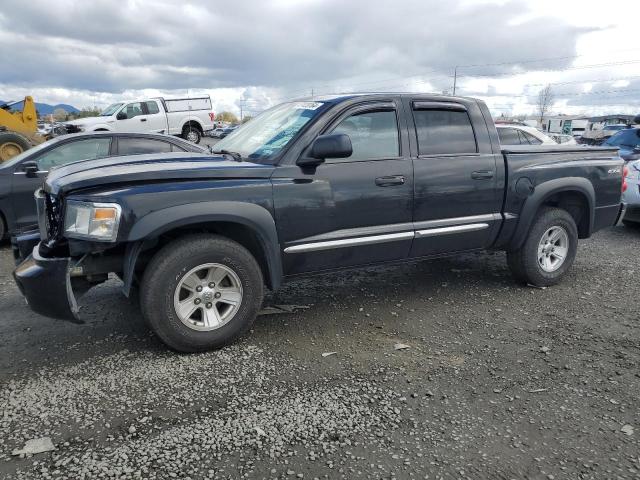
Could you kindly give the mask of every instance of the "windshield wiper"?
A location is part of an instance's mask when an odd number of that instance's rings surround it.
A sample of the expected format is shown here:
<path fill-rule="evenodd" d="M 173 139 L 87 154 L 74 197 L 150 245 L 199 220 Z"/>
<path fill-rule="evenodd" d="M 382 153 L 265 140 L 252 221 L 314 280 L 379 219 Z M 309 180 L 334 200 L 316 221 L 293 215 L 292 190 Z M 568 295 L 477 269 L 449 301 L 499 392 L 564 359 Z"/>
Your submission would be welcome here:
<path fill-rule="evenodd" d="M 221 154 L 231 156 L 234 161 L 238 162 L 242 162 L 242 156 L 240 153 L 231 151 L 224 149 L 220 149 L 222 150 L 212 151 L 212 153 Z"/>

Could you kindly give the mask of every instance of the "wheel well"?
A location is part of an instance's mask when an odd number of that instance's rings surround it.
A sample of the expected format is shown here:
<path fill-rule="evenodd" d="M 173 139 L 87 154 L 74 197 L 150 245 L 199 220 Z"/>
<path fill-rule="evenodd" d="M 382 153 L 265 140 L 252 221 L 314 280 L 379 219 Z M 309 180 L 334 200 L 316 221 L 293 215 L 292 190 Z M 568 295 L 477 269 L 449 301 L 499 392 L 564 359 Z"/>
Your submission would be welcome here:
<path fill-rule="evenodd" d="M 141 254 L 140 259 L 136 266 L 136 270 L 145 268 L 146 264 L 157 251 L 165 245 L 178 238 L 193 233 L 210 233 L 219 235 L 225 237 L 238 243 L 245 247 L 255 258 L 262 272 L 264 280 L 269 288 L 273 288 L 266 252 L 263 246 L 259 236 L 253 229 L 242 224 L 230 222 L 212 222 L 186 226 L 177 228 L 164 233 L 159 237 Z"/>
<path fill-rule="evenodd" d="M 579 238 L 588 238 L 590 230 L 590 212 L 588 199 L 583 193 L 576 191 L 564 191 L 553 194 L 544 200 L 542 206 L 551 206 L 564 209 L 572 216 L 577 226 Z"/>
<path fill-rule="evenodd" d="M 100 128 L 95 130 L 93 131 L 108 131 L 108 130 L 104 128 Z"/>
<path fill-rule="evenodd" d="M 195 129 L 202 133 L 203 131 L 202 127 L 198 122 L 191 120 L 192 121 L 187 121 L 183 126 L 182 131 Z"/>

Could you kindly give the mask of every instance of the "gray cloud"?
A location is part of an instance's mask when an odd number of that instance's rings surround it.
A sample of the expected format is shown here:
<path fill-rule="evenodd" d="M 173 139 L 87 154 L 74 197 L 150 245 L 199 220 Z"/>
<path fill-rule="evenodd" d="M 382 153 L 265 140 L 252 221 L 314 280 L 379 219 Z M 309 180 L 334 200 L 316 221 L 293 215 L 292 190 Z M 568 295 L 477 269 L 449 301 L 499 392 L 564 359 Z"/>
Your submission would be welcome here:
<path fill-rule="evenodd" d="M 132 95 L 144 89 L 182 94 L 188 90 L 229 92 L 223 106 L 253 114 L 287 97 L 308 95 L 313 87 L 316 93 L 361 90 L 416 90 L 439 91 L 451 89 L 453 65 L 460 65 L 459 93 L 491 96 L 500 94 L 502 88 L 491 84 L 482 92 L 468 87 L 475 75 L 491 75 L 499 79 L 514 74 L 525 74 L 545 68 L 558 70 L 551 82 L 608 76 L 602 72 L 578 71 L 563 75 L 560 71 L 572 65 L 579 36 L 597 29 L 572 26 L 560 16 L 536 17 L 521 21 L 530 4 L 527 0 L 513 0 L 503 3 L 426 0 L 401 0 L 394 2 L 373 2 L 365 0 L 292 0 L 217 2 L 193 0 L 177 5 L 171 0 L 110 1 L 57 0 L 53 9 L 50 0 L 11 1 L 0 0 L 0 99 L 17 91 L 42 91 L 68 99 L 68 92 L 76 92 L 84 98 L 99 98 L 102 102 L 119 95 Z M 577 83 L 554 87 L 559 103 L 570 106 L 606 105 L 606 97 L 579 94 L 585 85 Z M 510 105 L 533 103 L 539 86 L 533 85 L 499 102 Z M 529 60 L 550 57 L 569 57 L 537 63 Z M 613 90 L 611 81 L 592 89 Z M 637 97 L 627 98 L 635 106 Z"/>
<path fill-rule="evenodd" d="M 554 18 L 540 18 L 521 24 L 509 23 L 527 9 L 525 0 L 516 0 L 504 5 L 463 7 L 453 2 L 411 0 L 381 3 L 359 0 L 346 2 L 335 0 L 285 4 L 277 2 L 223 2 L 193 1 L 178 7 L 172 1 L 118 2 L 103 0 L 88 2 L 58 0 L 53 9 L 49 0 L 31 0 L 27 2 L 2 2 L 0 22 L 3 64 L 2 83 L 115 92 L 126 89 L 155 88 L 161 89 L 233 87 L 251 85 L 288 87 L 329 82 L 337 78 L 369 76 L 374 79 L 414 74 L 423 70 L 443 69 L 455 64 L 471 64 L 575 54 L 576 37 L 583 31 Z M 509 68 L 529 69 L 529 64 Z M 505 70 L 492 67 L 492 72 Z"/>

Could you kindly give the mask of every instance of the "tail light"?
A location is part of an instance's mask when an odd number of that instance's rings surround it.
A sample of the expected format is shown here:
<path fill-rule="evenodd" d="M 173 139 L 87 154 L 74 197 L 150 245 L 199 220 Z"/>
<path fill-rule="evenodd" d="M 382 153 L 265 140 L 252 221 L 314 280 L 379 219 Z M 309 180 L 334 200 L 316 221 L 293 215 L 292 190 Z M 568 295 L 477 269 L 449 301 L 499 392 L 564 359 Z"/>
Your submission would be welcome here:
<path fill-rule="evenodd" d="M 622 181 L 621 190 L 623 194 L 627 189 L 628 185 L 627 184 L 626 177 L 628 176 L 629 170 L 627 166 L 625 165 L 622 169 Z"/>

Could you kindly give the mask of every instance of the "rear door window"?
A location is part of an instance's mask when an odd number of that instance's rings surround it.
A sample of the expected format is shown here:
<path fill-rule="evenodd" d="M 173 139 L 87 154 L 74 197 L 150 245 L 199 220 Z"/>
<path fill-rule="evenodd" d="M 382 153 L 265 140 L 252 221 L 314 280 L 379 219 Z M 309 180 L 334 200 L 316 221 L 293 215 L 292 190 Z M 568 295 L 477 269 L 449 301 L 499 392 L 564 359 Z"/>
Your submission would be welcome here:
<path fill-rule="evenodd" d="M 414 117 L 418 146 L 419 155 L 473 154 L 478 152 L 475 136 L 470 119 L 466 111 L 435 109 L 414 109 L 413 113 Z"/>
<path fill-rule="evenodd" d="M 118 138 L 118 155 L 128 155 L 147 154 L 167 152 L 172 152 L 172 144 L 168 142 L 156 139 L 140 138 Z"/>
<path fill-rule="evenodd" d="M 146 104 L 147 110 L 147 114 L 155 114 L 159 113 L 159 108 L 156 102 L 154 101 L 147 101 Z"/>
<path fill-rule="evenodd" d="M 542 140 L 529 133 L 524 131 L 520 131 L 520 134 L 524 137 L 525 141 L 523 143 L 527 144 L 536 145 L 542 144 Z"/>
<path fill-rule="evenodd" d="M 501 145 L 521 145 L 521 138 L 518 134 L 518 131 L 512 128 L 499 128 L 497 129 Z"/>

